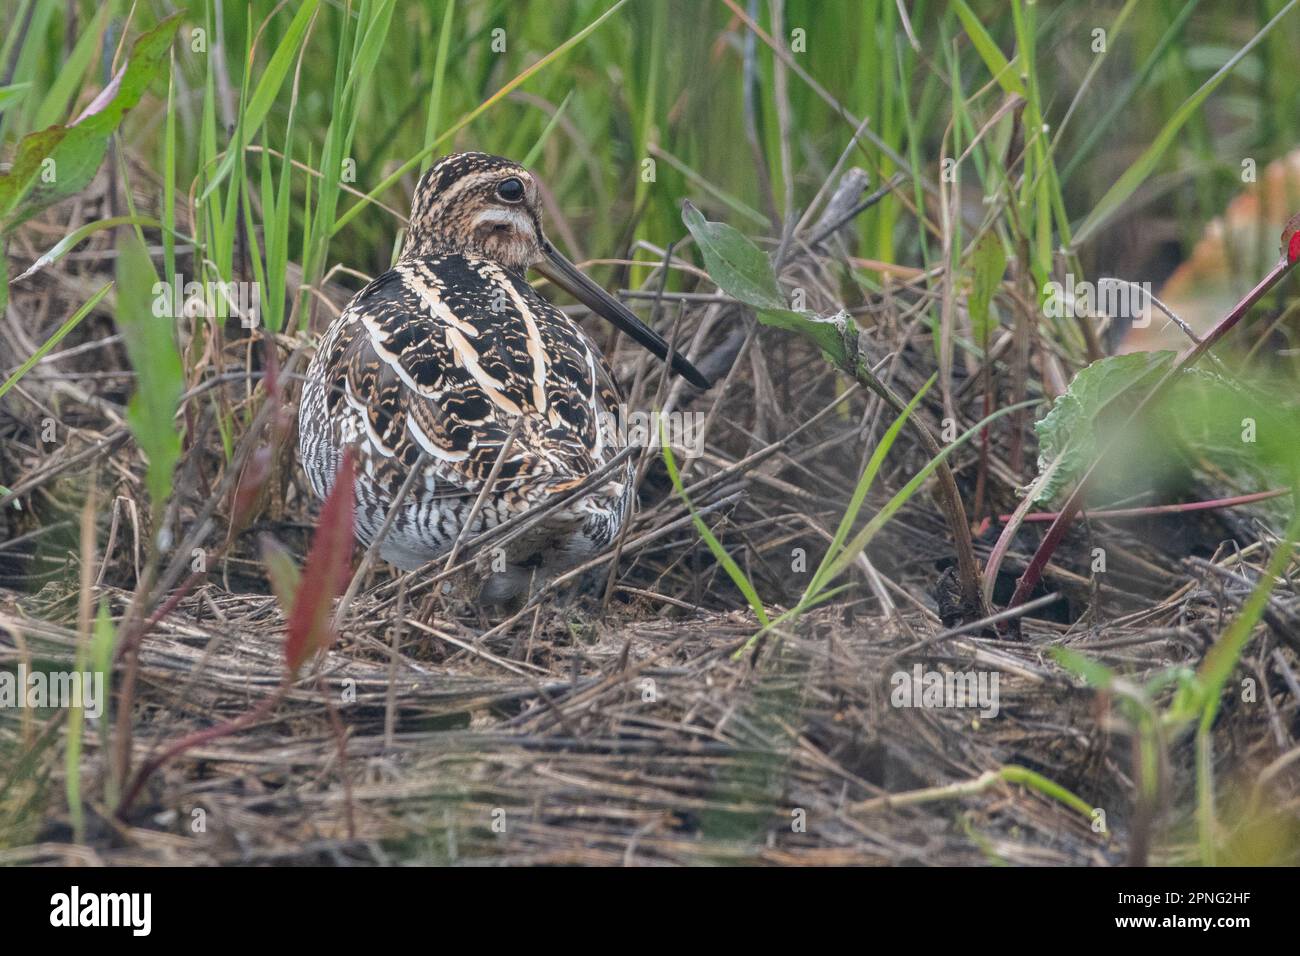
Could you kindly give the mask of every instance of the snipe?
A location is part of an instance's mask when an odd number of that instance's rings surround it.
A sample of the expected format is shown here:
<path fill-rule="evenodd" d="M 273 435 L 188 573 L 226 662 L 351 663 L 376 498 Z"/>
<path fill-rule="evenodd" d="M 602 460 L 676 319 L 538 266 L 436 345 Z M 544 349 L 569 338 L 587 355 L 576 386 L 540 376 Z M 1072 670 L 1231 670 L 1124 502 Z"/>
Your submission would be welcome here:
<path fill-rule="evenodd" d="M 397 264 L 360 291 L 325 333 L 307 373 L 299 415 L 299 450 L 311 486 L 319 497 L 328 494 L 345 447 L 357 448 L 356 530 L 363 545 L 374 539 L 412 469 L 419 467 L 378 552 L 397 567 L 411 570 L 448 553 L 460 534 L 505 445 L 510 446 L 464 538 L 469 538 L 574 487 L 611 460 L 622 448 L 619 429 L 608 427 L 623 398 L 606 360 L 587 335 L 564 313 L 541 297 L 524 278 L 533 267 L 660 358 L 667 359 L 668 343 L 562 256 L 543 234 L 537 182 L 527 170 L 509 160 L 481 153 L 460 153 L 443 158 L 424 174 L 414 194 L 409 230 Z M 591 491 L 556 508 L 503 555 L 504 568 L 485 575 L 479 597 L 493 603 L 510 599 L 535 582 L 575 565 L 607 546 L 619 532 L 632 486 L 631 461 Z M 681 355 L 673 355 L 673 370 L 700 388 L 710 383 Z"/>

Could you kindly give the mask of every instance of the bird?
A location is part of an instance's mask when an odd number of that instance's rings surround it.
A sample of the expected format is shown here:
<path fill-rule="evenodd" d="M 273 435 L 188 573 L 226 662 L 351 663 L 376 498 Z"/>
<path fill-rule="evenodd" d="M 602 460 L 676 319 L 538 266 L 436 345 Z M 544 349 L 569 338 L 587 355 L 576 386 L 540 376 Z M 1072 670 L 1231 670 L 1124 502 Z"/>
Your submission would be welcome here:
<path fill-rule="evenodd" d="M 622 528 L 634 490 L 631 458 L 578 495 L 572 492 L 616 457 L 626 442 L 617 422 L 625 400 L 609 364 L 587 333 L 528 283 L 525 272 L 535 269 L 658 357 L 692 385 L 707 390 L 711 382 L 632 312 L 574 266 L 543 233 L 539 182 L 529 170 L 508 159 L 478 151 L 443 156 L 422 175 L 413 195 L 408 229 L 394 266 L 361 289 L 327 328 L 307 369 L 298 415 L 300 460 L 314 495 L 328 497 L 346 449 L 355 449 L 354 532 L 364 547 L 372 543 L 400 497 L 377 554 L 406 572 L 448 555 L 458 544 L 545 503 L 563 500 L 486 563 L 476 596 L 484 604 L 505 604 L 608 547 Z"/>

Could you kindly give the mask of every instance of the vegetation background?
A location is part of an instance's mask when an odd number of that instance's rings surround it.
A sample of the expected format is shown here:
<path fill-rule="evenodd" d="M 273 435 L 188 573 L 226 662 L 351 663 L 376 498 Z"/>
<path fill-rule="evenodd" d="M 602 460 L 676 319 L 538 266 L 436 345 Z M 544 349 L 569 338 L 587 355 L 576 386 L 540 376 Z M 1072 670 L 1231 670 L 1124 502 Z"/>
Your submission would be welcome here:
<path fill-rule="evenodd" d="M 448 614 L 400 692 L 391 690 L 405 598 L 382 568 L 367 578 L 319 686 L 283 686 L 275 720 L 249 687 L 277 687 L 281 631 L 295 599 L 282 562 L 253 532 L 273 532 L 301 561 L 314 523 L 286 441 L 295 349 L 310 347 L 335 308 L 392 262 L 418 174 L 443 153 L 472 148 L 524 160 L 545 181 L 549 235 L 608 288 L 682 296 L 678 317 L 697 357 L 728 346 L 726 321 L 757 336 L 754 311 L 711 260 L 754 248 L 730 234 L 713 246 L 683 216 L 684 199 L 761 248 L 755 282 L 816 287 L 810 314 L 845 309 L 894 365 L 893 386 L 937 435 L 947 414 L 986 444 L 953 466 L 986 562 L 1003 512 L 1034 477 L 1034 413 L 1013 404 L 1056 399 L 1077 371 L 1119 347 L 1127 324 L 1031 321 L 1050 280 L 1115 276 L 1159 288 L 1199 247 L 1211 324 L 1275 262 L 1279 223 L 1300 207 L 1300 174 L 1282 175 L 1218 244 L 1200 245 L 1210 222 L 1300 145 L 1297 0 L 1075 1 L 716 0 L 168 2 L 11 0 L 0 15 L 0 230 L 8 264 L 0 326 L 0 578 L 4 663 L 89 661 L 112 676 L 121 699 L 94 734 L 76 716 L 0 714 L 0 862 L 102 852 L 120 860 L 446 860 L 498 854 L 516 862 L 625 862 L 639 851 L 664 861 L 945 862 L 1294 861 L 1300 849 L 1296 796 L 1295 596 L 1288 580 L 1269 598 L 1295 541 L 1278 494 L 1228 529 L 1192 523 L 1131 532 L 1133 578 L 1112 594 L 1086 571 L 1093 540 L 1075 537 L 1053 572 L 1073 607 L 1029 629 L 1045 647 L 1147 634 L 1144 652 L 1052 657 L 1009 642 L 912 645 L 941 631 L 931 590 L 935 560 L 952 558 L 944 514 L 906 482 L 934 457 L 924 446 L 881 471 L 898 405 L 852 391 L 857 359 L 767 328 L 710 414 L 714 457 L 681 478 L 672 462 L 646 469 L 647 528 L 671 544 L 632 555 L 621 616 L 533 618 L 514 630 Z M 928 736 L 879 716 L 880 694 L 862 674 L 888 674 L 905 650 L 919 661 L 1016 667 L 1017 725 L 989 740 L 956 716 Z M 149 325 L 153 280 L 257 281 L 270 361 L 237 324 Z M 1296 378 L 1295 279 L 1287 279 L 1230 362 L 1274 408 Z M 1111 475 L 1104 503 L 1219 497 L 1261 490 L 1199 445 L 1173 479 Z M 856 574 L 847 592 L 798 588 L 770 558 L 813 524 L 836 574 Z M 835 223 L 835 250 L 808 231 L 847 169 L 857 167 L 872 198 Z M 364 690 L 343 769 L 338 714 L 315 697 L 348 660 Z M 758 678 L 729 656 L 769 623 L 762 603 L 799 612 Z M 1218 696 L 1254 634 L 1248 665 L 1264 683 L 1268 707 L 1221 716 Z M 639 667 L 684 685 L 666 716 L 630 717 Z M 204 804 L 222 822 L 208 841 L 187 826 L 204 785 L 196 747 L 219 767 Z M 497 839 L 491 810 L 512 799 L 536 809 L 512 844 Z M 644 406 L 665 395 L 644 364 L 623 355 L 619 367 Z M 214 727 L 269 760 L 269 775 L 203 736 Z M 270 631 L 275 640 L 248 659 L 213 636 Z M 824 810 L 817 834 L 789 829 L 790 803 Z M 1217 544 L 1232 535 L 1241 551 L 1229 576 L 1182 562 L 1227 562 Z M 828 678 L 817 661 L 838 639 L 853 666 Z M 199 582 L 188 545 L 221 550 Z M 890 621 L 879 643 L 853 621 L 865 612 Z M 774 469 L 745 457 L 771 443 L 783 457 Z M 303 800 L 259 803 L 250 786 Z M 1003 408 L 994 437 L 973 427 Z M 991 809 L 989 795 L 1009 792 L 1018 806 Z M 903 510 L 885 511 L 875 476 Z M 39 439 L 49 416 L 66 437 Z"/>

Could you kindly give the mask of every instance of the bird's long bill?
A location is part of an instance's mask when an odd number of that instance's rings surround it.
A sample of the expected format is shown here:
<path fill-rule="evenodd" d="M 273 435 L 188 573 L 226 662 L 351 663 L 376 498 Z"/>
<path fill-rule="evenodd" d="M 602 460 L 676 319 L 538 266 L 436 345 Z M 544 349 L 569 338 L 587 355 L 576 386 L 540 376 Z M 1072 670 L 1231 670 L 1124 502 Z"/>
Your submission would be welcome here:
<path fill-rule="evenodd" d="M 536 270 L 568 292 L 593 311 L 607 320 L 661 360 L 667 360 L 670 345 L 621 303 L 580 271 L 552 245 L 547 244 L 546 259 L 534 266 Z M 673 355 L 671 369 L 697 387 L 708 390 L 712 383 L 678 352 Z"/>

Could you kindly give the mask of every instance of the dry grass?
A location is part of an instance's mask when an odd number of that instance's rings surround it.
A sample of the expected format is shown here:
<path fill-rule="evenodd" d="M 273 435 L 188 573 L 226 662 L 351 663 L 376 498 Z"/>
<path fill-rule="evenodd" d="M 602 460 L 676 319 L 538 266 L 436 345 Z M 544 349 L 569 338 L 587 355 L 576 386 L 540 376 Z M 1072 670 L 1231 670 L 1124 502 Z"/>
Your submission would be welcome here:
<path fill-rule="evenodd" d="M 1154 817 L 1136 811 L 1131 734 L 1108 702 L 1057 665 L 1047 648 L 1073 646 L 1139 684 L 1172 665 L 1194 668 L 1248 591 L 1276 541 L 1262 509 L 1076 529 L 1047 575 L 1062 601 L 1025 622 L 1023 641 L 944 632 L 931 596 L 952 548 L 942 511 L 923 494 L 910 503 L 862 559 L 850 590 L 734 659 L 757 625 L 700 541 L 656 460 L 645 468 L 641 510 L 619 553 L 616 590 L 604 603 L 608 555 L 586 576 L 504 621 L 429 596 L 428 574 L 399 583 L 384 567 L 369 574 L 334 647 L 272 717 L 243 733 L 193 749 L 158 773 L 126 822 L 114 820 L 103 793 L 108 761 L 98 733 L 87 734 L 81 776 L 91 818 L 85 843 L 75 845 L 62 787 L 62 746 L 41 747 L 44 732 L 66 733 L 58 717 L 0 711 L 0 742 L 11 760 L 37 755 L 0 804 L 0 863 L 490 863 L 1113 864 L 1136 858 L 1181 862 L 1194 858 L 1192 742 L 1184 735 L 1169 740 Z M 797 547 L 814 569 L 866 457 L 893 416 L 872 395 L 848 387 L 815 352 L 728 302 L 661 301 L 659 323 L 729 373 L 711 393 L 694 397 L 628 352 L 619 367 L 635 408 L 661 403 L 708 413 L 708 452 L 685 475 L 692 497 L 771 607 L 789 607 L 805 583 L 790 568 Z M 94 317 L 18 386 L 0 413 L 0 469 L 29 509 L 0 511 L 0 667 L 31 660 L 70 665 L 78 642 L 79 512 L 95 487 L 94 593 L 120 622 L 132 600 L 148 540 L 141 461 L 121 422 L 131 377 L 105 314 Z M 246 712 L 281 681 L 284 622 L 257 558 L 256 533 L 269 531 L 302 555 L 314 513 L 288 443 L 259 518 L 145 636 L 131 715 L 135 766 L 167 740 Z M 1287 581 L 1241 665 L 1259 683 L 1256 705 L 1227 694 L 1214 734 L 1226 860 L 1300 862 L 1296 735 L 1300 732 L 1295 632 L 1300 596 Z M 227 476 L 213 414 L 235 422 L 237 443 L 260 437 L 242 430 L 261 404 L 245 338 L 205 341 L 186 371 L 204 398 L 190 403 L 191 436 L 177 481 L 177 528 L 185 533 Z M 928 294 L 913 278 L 895 278 L 882 295 L 850 303 L 874 363 L 896 392 L 910 396 L 933 370 L 934 350 L 918 316 Z M 112 270 L 112 243 L 104 236 L 15 289 L 2 366 L 40 340 Z M 890 675 L 922 669 L 998 673 L 1000 715 L 979 721 L 970 710 L 891 707 Z M 792 250 L 782 277 L 810 291 L 810 307 L 842 304 L 834 248 Z M 1007 462 L 1025 434 L 996 430 L 980 518 L 1012 509 L 1020 476 Z M 30 225 L 9 252 L 21 264 L 92 216 L 95 193 Z M 1105 813 L 1106 827 L 1037 789 L 984 776 L 1011 764 L 1032 769 Z M 900 441 L 870 499 L 877 507 L 926 461 L 922 451 Z M 981 416 L 979 368 L 959 368 L 953 399 L 965 428 Z M 969 502 L 977 476 L 978 450 L 965 447 L 952 464 Z M 938 393 L 918 413 L 937 434 L 944 411 Z M 1103 541 L 1112 573 L 1091 576 L 1088 556 Z M 59 441 L 41 444 L 39 423 L 48 413 L 59 421 Z M 1035 364 L 1059 362 L 1048 340 L 1035 338 Z M 347 291 L 323 289 L 320 320 Z M 224 506 L 205 548 L 223 547 Z M 281 356 L 312 341 L 282 339 Z M 1024 552 L 1010 555 L 1005 591 Z M 1194 548 L 1217 570 L 1185 560 Z M 976 542 L 984 559 L 995 533 Z"/>

